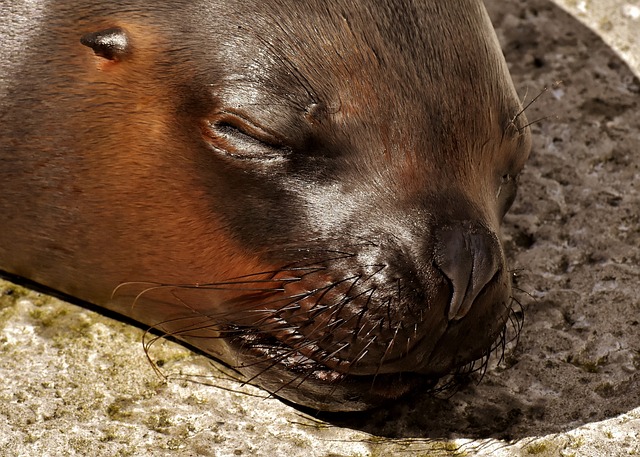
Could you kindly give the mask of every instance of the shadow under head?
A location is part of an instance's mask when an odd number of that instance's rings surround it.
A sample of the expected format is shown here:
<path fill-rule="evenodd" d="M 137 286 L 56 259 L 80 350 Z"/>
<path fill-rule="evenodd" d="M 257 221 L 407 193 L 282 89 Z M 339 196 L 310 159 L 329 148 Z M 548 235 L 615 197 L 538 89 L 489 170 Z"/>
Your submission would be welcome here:
<path fill-rule="evenodd" d="M 251 382 L 297 404 L 328 411 L 363 410 L 418 389 L 432 389 L 438 379 L 488 354 L 503 333 L 512 305 L 510 279 L 498 235 L 500 222 L 516 194 L 516 181 L 531 148 L 527 123 L 489 20 L 481 1 L 435 2 L 382 1 L 366 5 L 340 1 L 192 2 L 141 2 L 130 0 L 97 5 L 92 2 L 52 2 L 44 16 L 18 10 L 0 25 L 9 42 L 1 49 L 3 89 L 0 104 L 0 212 L 5 217 L 0 235 L 0 269 L 140 321 L 226 362 Z"/>

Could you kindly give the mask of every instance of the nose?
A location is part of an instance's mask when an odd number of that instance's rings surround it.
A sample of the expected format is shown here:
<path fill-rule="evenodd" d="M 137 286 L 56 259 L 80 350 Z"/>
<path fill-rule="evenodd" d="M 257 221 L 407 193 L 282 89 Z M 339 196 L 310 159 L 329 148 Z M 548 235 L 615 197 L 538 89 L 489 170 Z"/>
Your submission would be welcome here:
<path fill-rule="evenodd" d="M 435 254 L 434 258 L 437 268 L 444 274 L 451 284 L 453 290 L 447 314 L 448 321 L 456 321 L 465 317 L 470 310 L 476 298 L 492 280 L 496 277 L 503 265 L 502 252 L 498 239 L 492 232 L 480 224 L 468 221 L 461 221 L 443 228 L 436 234 Z"/>

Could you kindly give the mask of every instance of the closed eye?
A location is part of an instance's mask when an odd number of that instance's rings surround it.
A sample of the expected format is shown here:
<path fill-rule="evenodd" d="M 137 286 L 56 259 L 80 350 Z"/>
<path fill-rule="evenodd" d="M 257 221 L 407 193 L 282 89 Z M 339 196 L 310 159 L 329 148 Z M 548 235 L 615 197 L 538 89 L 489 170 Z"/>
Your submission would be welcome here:
<path fill-rule="evenodd" d="M 505 215 L 512 205 L 516 197 L 518 185 L 518 175 L 506 174 L 502 176 L 501 181 L 496 197 L 499 203 L 499 207 L 501 212 L 501 219 Z"/>
<path fill-rule="evenodd" d="M 205 128 L 205 138 L 215 151 L 226 156 L 241 160 L 264 161 L 284 160 L 290 153 L 290 148 L 284 146 L 278 138 L 248 120 L 232 114 L 225 113 L 214 121 L 207 121 Z"/>

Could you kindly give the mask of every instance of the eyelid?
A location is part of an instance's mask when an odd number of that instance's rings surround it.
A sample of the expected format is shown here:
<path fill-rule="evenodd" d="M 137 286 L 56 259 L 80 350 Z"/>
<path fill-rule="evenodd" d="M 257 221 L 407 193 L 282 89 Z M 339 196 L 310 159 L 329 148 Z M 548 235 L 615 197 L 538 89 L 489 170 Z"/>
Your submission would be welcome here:
<path fill-rule="evenodd" d="M 509 186 L 517 188 L 518 182 L 519 174 L 514 174 L 508 173 L 501 176 L 501 181 L 496 194 L 496 198 L 500 198 L 504 187 Z"/>
<path fill-rule="evenodd" d="M 235 129 L 241 133 L 272 147 L 277 148 L 281 148 L 285 145 L 281 138 L 273 132 L 268 130 L 241 114 L 231 110 L 229 110 L 220 112 L 215 121 L 210 124 L 213 125 L 227 125 Z"/>
<path fill-rule="evenodd" d="M 271 161 L 285 158 L 290 151 L 279 138 L 246 117 L 233 112 L 226 111 L 220 113 L 206 122 L 204 134 L 212 148 L 220 153 L 237 159 L 255 161 Z"/>

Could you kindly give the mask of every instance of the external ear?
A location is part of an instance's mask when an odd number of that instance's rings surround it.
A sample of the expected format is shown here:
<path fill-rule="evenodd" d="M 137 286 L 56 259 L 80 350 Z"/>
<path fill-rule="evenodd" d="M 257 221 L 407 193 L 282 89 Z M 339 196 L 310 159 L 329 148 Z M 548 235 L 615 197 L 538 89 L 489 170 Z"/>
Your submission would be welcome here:
<path fill-rule="evenodd" d="M 117 61 L 121 60 L 131 53 L 131 46 L 129 38 L 125 30 L 119 27 L 114 27 L 96 32 L 89 33 L 81 37 L 80 41 L 82 44 L 91 48 L 97 56 L 113 61 Z"/>

